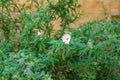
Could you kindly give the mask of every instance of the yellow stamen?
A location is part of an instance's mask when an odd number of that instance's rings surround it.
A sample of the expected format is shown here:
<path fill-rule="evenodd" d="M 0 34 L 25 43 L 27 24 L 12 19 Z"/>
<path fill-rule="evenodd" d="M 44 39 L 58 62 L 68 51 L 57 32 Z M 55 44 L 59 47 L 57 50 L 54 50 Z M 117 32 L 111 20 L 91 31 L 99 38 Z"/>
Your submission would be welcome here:
<path fill-rule="evenodd" d="M 66 38 L 67 41 L 69 38 Z"/>

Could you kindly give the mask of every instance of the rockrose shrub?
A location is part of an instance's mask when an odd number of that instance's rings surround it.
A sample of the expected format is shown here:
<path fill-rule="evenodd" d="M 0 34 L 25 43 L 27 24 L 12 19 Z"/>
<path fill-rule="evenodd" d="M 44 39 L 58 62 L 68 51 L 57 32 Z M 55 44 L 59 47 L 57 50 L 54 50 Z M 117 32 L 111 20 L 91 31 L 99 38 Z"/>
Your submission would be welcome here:
<path fill-rule="evenodd" d="M 14 0 L 2 0 L 2 14 L 0 11 L 0 29 L 3 34 L 2 38 L 0 40 L 0 80 L 120 80 L 120 73 L 119 75 L 120 69 L 120 21 L 118 20 L 111 21 L 105 20 L 95 21 L 91 21 L 80 27 L 76 29 L 70 28 L 70 24 L 80 17 L 80 13 L 76 11 L 76 7 L 79 7 L 76 0 L 58 0 L 58 2 L 50 1 L 52 0 L 47 0 L 46 4 L 41 5 L 35 0 L 29 0 L 36 4 L 35 12 L 33 12 L 31 7 L 26 9 L 24 4 L 18 8 Z M 54 26 L 52 22 L 58 19 L 62 21 L 60 23 L 61 29 L 56 32 L 53 29 Z M 19 9 L 19 15 L 12 17 L 11 13 Z"/>

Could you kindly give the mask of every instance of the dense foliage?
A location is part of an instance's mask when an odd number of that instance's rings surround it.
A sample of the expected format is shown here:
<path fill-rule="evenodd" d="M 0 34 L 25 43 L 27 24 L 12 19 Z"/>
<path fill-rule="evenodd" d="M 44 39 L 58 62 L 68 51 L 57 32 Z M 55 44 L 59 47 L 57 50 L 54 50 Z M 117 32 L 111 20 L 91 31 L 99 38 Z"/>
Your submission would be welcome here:
<path fill-rule="evenodd" d="M 73 23 L 79 16 L 75 8 L 79 6 L 75 0 L 59 0 L 59 1 L 55 3 L 51 1 L 48 0 L 47 4 L 43 6 L 39 6 L 39 4 L 34 0 L 37 5 L 37 9 L 36 12 L 32 13 L 27 10 L 29 9 L 24 9 L 24 4 L 20 10 L 20 15 L 14 18 L 10 16 L 10 11 L 7 10 L 13 1 L 11 0 L 5 1 L 7 0 L 2 0 L 4 11 L 0 16 L 1 20 L 1 25 L 0 29 L 2 33 L 3 32 L 5 37 L 1 39 L 0 44 L 0 80 L 119 80 L 120 78 L 119 70 L 120 60 L 120 23 L 118 20 L 112 21 L 100 20 L 102 21 L 95 21 L 89 22 L 83 26 L 77 29 L 71 29 L 70 27 L 70 23 Z M 54 32 L 53 27 L 52 21 L 56 20 L 56 19 L 60 18 L 61 20 L 61 30 L 56 33 Z M 64 42 L 64 38 L 65 38 L 70 41 L 66 42 Z"/>

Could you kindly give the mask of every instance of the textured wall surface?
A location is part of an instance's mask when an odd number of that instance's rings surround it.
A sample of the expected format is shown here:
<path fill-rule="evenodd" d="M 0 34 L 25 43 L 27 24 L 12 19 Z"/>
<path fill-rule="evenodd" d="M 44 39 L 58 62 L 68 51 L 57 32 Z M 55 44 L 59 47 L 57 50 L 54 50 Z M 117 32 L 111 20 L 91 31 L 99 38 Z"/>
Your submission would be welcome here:
<path fill-rule="evenodd" d="M 110 15 L 116 15 L 120 14 L 120 0 L 79 0 L 79 1 L 82 5 L 81 9 L 77 9 L 80 10 L 82 10 L 84 14 L 82 22 L 85 22 L 90 20 L 94 20 L 102 18 L 109 18 Z"/>
<path fill-rule="evenodd" d="M 91 20 L 97 20 L 102 19 L 106 18 L 104 19 L 109 19 L 111 15 L 116 15 L 120 14 L 120 0 L 79 0 L 79 2 L 82 6 L 81 8 L 77 8 L 77 10 L 82 12 L 83 16 L 82 14 L 81 19 L 79 19 L 79 20 L 75 22 L 75 24 L 70 25 L 75 28 L 78 27 L 79 24 L 81 23 L 85 23 Z M 26 2 L 28 3 L 25 2 L 28 0 L 20 0 L 19 4 L 20 3 L 21 4 L 26 3 L 26 8 L 27 7 L 31 6 L 30 5 L 30 2 Z M 55 29 L 59 29 L 59 23 L 60 21 L 59 20 L 52 23 L 56 24 L 55 25 Z M 37 0 L 40 2 L 43 0 Z M 42 1 L 45 2 L 45 1 L 46 0 Z M 58 0 L 54 0 L 56 1 Z"/>

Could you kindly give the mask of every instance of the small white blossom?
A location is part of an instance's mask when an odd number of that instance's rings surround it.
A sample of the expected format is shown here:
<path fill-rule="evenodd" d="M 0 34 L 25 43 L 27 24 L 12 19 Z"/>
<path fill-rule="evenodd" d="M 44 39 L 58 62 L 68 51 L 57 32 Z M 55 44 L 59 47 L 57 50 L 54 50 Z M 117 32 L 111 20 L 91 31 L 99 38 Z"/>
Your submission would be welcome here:
<path fill-rule="evenodd" d="M 62 40 L 65 44 L 69 44 L 71 38 L 70 34 L 64 34 L 62 38 Z"/>
<path fill-rule="evenodd" d="M 13 75 L 12 78 L 14 79 L 19 77 L 17 75 Z"/>
<path fill-rule="evenodd" d="M 41 32 L 37 32 L 37 33 L 39 37 L 42 33 Z"/>
<path fill-rule="evenodd" d="M 88 42 L 87 44 L 90 49 L 93 49 L 93 45 L 92 42 Z"/>

